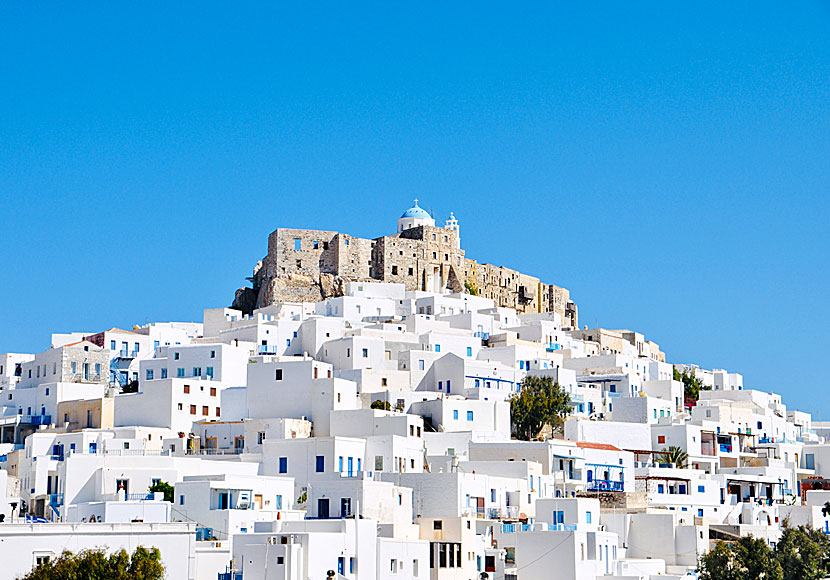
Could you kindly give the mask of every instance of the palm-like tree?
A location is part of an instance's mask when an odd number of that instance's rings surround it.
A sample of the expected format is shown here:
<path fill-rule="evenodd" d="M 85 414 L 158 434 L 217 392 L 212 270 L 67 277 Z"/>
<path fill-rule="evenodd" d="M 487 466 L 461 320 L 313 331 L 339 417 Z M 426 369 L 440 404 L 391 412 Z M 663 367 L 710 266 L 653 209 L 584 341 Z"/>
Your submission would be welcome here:
<path fill-rule="evenodd" d="M 685 467 L 688 460 L 688 453 L 682 449 L 676 446 L 670 446 L 669 448 L 662 451 L 658 454 L 661 462 L 666 463 L 674 464 L 678 467 L 681 468 Z"/>

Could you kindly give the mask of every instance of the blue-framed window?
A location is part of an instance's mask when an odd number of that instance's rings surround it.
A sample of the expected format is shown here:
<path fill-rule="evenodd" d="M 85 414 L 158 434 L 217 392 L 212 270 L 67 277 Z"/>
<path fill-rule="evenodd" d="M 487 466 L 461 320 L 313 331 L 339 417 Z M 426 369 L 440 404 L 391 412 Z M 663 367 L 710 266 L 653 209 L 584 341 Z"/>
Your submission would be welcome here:
<path fill-rule="evenodd" d="M 287 473 L 287 457 L 280 457 L 279 460 L 279 473 Z"/>
<path fill-rule="evenodd" d="M 458 420 L 458 410 L 453 410 L 453 418 L 454 420 Z"/>
<path fill-rule="evenodd" d="M 467 421 L 473 421 L 474 417 L 474 415 L 473 411 L 467 411 L 466 416 Z"/>
<path fill-rule="evenodd" d="M 323 456 L 316 456 L 316 472 L 321 473 L 319 472 L 324 472 L 325 468 L 325 457 Z"/>

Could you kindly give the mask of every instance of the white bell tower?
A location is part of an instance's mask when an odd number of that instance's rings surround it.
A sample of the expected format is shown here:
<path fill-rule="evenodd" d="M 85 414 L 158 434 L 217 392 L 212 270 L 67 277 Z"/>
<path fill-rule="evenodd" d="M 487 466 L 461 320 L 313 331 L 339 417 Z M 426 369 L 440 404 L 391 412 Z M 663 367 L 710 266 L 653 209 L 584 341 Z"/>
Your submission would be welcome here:
<path fill-rule="evenodd" d="M 460 233 L 458 221 L 455 217 L 453 212 L 451 212 L 449 218 L 446 222 L 445 229 L 450 230 L 455 232 L 457 237 L 456 241 L 457 245 L 457 249 L 461 249 L 460 238 Z"/>

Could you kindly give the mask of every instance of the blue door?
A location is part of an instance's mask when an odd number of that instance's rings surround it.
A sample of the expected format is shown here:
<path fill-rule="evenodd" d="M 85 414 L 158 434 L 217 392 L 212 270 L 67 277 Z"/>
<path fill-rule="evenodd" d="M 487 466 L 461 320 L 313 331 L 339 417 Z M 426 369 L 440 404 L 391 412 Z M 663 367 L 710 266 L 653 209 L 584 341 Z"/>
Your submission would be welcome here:
<path fill-rule="evenodd" d="M 353 476 L 353 459 L 352 457 L 348 457 L 347 464 L 348 472 L 348 476 L 351 477 Z"/>

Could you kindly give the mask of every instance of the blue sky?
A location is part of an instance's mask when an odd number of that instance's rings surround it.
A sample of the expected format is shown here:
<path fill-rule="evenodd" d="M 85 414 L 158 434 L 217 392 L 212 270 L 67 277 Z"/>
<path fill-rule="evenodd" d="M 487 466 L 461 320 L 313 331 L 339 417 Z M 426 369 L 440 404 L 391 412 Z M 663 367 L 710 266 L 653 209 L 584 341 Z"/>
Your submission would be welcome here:
<path fill-rule="evenodd" d="M 781 392 L 789 404 L 830 419 L 824 368 L 827 362 L 830 146 L 830 3 L 716 2 L 671 6 L 661 3 L 542 3 L 516 7 L 501 3 L 412 5 L 317 3 L 308 9 L 146 2 L 77 6 L 6 3 L 0 8 L 0 205 L 2 209 L 0 287 L 0 352 L 47 349 L 51 332 L 91 331 L 158 320 L 200 320 L 202 308 L 227 305 L 266 250 L 267 234 L 278 226 L 332 229 L 370 238 L 393 232 L 396 219 L 416 195 L 442 220 L 455 211 L 468 257 L 509 266 L 570 289 L 585 324 L 640 330 L 667 350 L 670 360 L 743 372 L 747 385 Z"/>

